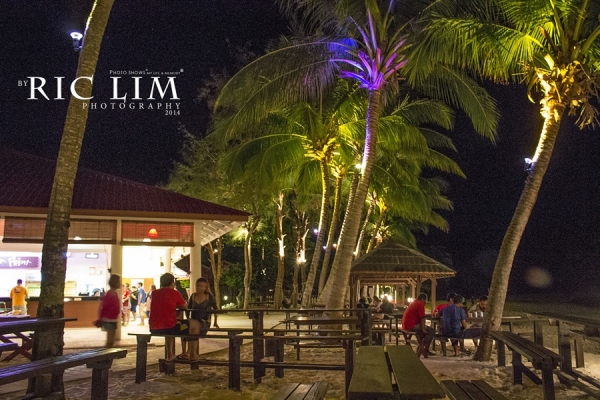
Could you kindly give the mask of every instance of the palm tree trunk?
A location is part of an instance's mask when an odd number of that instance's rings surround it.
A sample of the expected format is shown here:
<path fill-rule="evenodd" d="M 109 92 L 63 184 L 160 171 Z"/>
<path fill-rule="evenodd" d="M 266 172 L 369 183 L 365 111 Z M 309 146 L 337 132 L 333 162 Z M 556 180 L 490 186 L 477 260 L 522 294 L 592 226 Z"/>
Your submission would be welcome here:
<path fill-rule="evenodd" d="M 248 309 L 249 304 L 250 300 L 250 296 L 251 282 L 253 274 L 252 258 L 251 249 L 251 244 L 252 236 L 258 226 L 261 217 L 253 217 L 253 221 L 248 226 L 248 231 L 246 235 L 244 249 L 244 261 L 245 265 L 244 286 L 244 292 L 243 309 Z"/>
<path fill-rule="evenodd" d="M 337 224 L 339 219 L 339 215 L 341 207 L 341 193 L 344 176 L 340 174 L 336 177 L 336 182 L 334 194 L 334 200 L 333 213 L 328 231 L 327 246 L 325 253 L 320 275 L 319 277 L 318 290 L 319 295 L 321 294 L 325 285 L 329 270 L 329 266 L 337 229 Z"/>
<path fill-rule="evenodd" d="M 317 240 L 315 246 L 310 268 L 305 283 L 302 300 L 302 307 L 305 308 L 309 307 L 318 268 L 323 248 L 323 244 L 326 231 L 327 219 L 329 215 L 329 201 L 330 193 L 329 170 L 326 159 L 321 159 L 320 163 L 322 178 L 322 199 Z"/>
<path fill-rule="evenodd" d="M 341 221 L 343 226 L 343 224 L 348 211 L 351 200 L 354 198 L 360 179 L 360 174 L 355 173 L 352 180 L 351 185 L 350 191 L 348 196 L 348 200 L 346 206 L 346 210 L 344 214 L 343 220 Z M 325 285 L 320 292 L 317 300 L 317 304 L 322 304 L 322 305 L 326 304 L 326 299 L 328 299 L 331 294 L 332 285 L 327 285 L 329 278 L 327 276 Z M 329 275 L 331 277 L 331 271 Z"/>
<path fill-rule="evenodd" d="M 212 242 L 207 243 L 204 247 L 205 247 L 209 255 L 209 261 L 210 263 L 214 281 L 214 293 L 216 302 L 219 309 L 221 308 L 220 289 L 221 263 L 222 240 L 223 239 L 219 238 L 215 241 L 216 249 Z"/>
<path fill-rule="evenodd" d="M 384 210 L 380 210 L 380 213 L 376 222 L 376 224 L 374 228 L 373 233 L 367 248 L 367 253 L 373 249 L 376 245 L 377 240 L 377 236 L 384 220 L 386 215 L 386 211 Z"/>
<path fill-rule="evenodd" d="M 500 328 L 510 274 L 513 264 L 515 254 L 536 202 L 541 185 L 549 164 L 560 127 L 562 117 L 566 108 L 565 104 L 559 103 L 546 99 L 545 104 L 550 104 L 543 114 L 546 118 L 536 151 L 536 155 L 518 203 L 511 221 L 503 240 L 495 266 L 489 293 L 489 300 L 482 327 L 482 339 L 474 359 L 480 361 L 490 361 L 492 346 L 492 339 L 489 333 Z"/>
<path fill-rule="evenodd" d="M 357 258 L 360 256 L 361 252 L 362 245 L 368 225 L 370 217 L 373 211 L 375 203 L 374 201 L 371 201 L 365 217 L 365 221 L 364 222 L 361 230 L 359 236 L 356 246 L 354 257 Z"/>
<path fill-rule="evenodd" d="M 48 209 L 42 250 L 41 283 L 40 299 L 37 317 L 64 317 L 64 291 L 66 272 L 66 256 L 68 244 L 71 207 L 74 183 L 78 166 L 83 138 L 85 132 L 89 107 L 82 106 L 88 101 L 71 96 L 66 116 Z M 96 0 L 92 8 L 84 36 L 84 44 L 81 50 L 76 77 L 92 77 L 95 73 L 102 41 L 114 0 Z M 33 361 L 62 354 L 63 346 L 63 327 L 43 332 L 36 332 L 33 348 Z M 85 98 L 91 97 L 92 81 L 88 79 L 79 79 L 75 85 L 78 94 Z M 63 391 L 62 374 L 55 374 L 52 379 L 50 391 Z M 32 379 L 27 392 L 32 392 L 34 384 Z"/>
<path fill-rule="evenodd" d="M 299 283 L 301 267 L 306 261 L 305 258 L 305 242 L 308 231 L 308 220 L 305 212 L 295 211 L 296 219 L 295 227 L 294 231 L 296 236 L 295 246 L 296 262 L 294 265 L 292 292 L 292 307 L 297 309 L 298 303 Z"/>
<path fill-rule="evenodd" d="M 367 112 L 365 145 L 363 155 L 363 161 L 362 176 L 358 185 L 354 198 L 350 198 L 341 231 L 339 243 L 334 260 L 331 272 L 326 284 L 325 290 L 330 286 L 330 294 L 326 299 L 326 307 L 330 309 L 337 309 L 343 307 L 347 290 L 356 241 L 360 225 L 363 209 L 367 196 L 375 157 L 378 123 L 380 112 L 381 89 L 372 89 L 369 93 L 369 100 Z"/>
<path fill-rule="evenodd" d="M 277 309 L 281 308 L 283 297 L 283 284 L 285 268 L 284 267 L 285 250 L 284 245 L 283 222 L 284 215 L 283 212 L 283 199 L 284 197 L 282 192 L 280 192 L 277 199 L 276 204 L 277 232 L 278 238 L 277 238 L 279 250 L 277 260 L 277 274 L 274 293 L 274 308 Z"/>

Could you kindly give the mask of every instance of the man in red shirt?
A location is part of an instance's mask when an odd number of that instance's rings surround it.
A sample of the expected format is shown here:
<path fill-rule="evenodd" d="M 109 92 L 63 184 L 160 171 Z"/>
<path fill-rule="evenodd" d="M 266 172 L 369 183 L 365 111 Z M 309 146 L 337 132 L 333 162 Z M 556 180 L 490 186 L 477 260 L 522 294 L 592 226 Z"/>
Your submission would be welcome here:
<path fill-rule="evenodd" d="M 427 358 L 429 354 L 429 347 L 434 336 L 434 332 L 432 328 L 426 325 L 425 303 L 428 298 L 425 293 L 421 293 L 416 300 L 414 300 L 404 312 L 402 320 L 402 329 L 413 332 L 416 334 L 419 345 L 418 354 Z"/>
<path fill-rule="evenodd" d="M 152 316 L 149 321 L 150 328 L 150 332 L 154 334 L 173 335 L 188 334 L 188 324 L 177 320 L 177 310 L 187 310 L 187 305 L 181 294 L 175 288 L 175 279 L 173 275 L 169 273 L 165 273 L 160 278 L 160 284 L 161 288 L 152 292 Z M 166 358 L 166 362 L 172 362 L 175 357 L 175 337 L 165 337 Z"/>

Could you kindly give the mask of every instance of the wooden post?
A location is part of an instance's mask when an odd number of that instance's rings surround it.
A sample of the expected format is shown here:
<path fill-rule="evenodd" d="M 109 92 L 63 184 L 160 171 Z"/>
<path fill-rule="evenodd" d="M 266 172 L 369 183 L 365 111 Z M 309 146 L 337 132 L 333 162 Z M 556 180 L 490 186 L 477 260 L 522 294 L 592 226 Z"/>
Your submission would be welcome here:
<path fill-rule="evenodd" d="M 534 342 L 538 344 L 543 346 L 543 328 L 542 321 L 538 319 L 537 319 L 533 321 Z"/>
<path fill-rule="evenodd" d="M 412 297 L 414 298 L 420 294 L 421 293 L 422 285 L 422 280 L 420 276 L 417 277 L 416 288 L 416 295 Z"/>
<path fill-rule="evenodd" d="M 523 370 L 522 359 L 521 354 L 516 351 L 513 350 L 512 354 L 513 376 L 513 384 L 517 385 L 521 385 L 522 383 L 522 368 Z"/>
<path fill-rule="evenodd" d="M 240 356 L 240 351 L 242 343 L 242 339 L 233 335 L 231 335 L 229 339 L 229 389 L 236 391 L 241 391 L 241 378 L 240 371 L 241 367 Z"/>
<path fill-rule="evenodd" d="M 255 363 L 254 370 L 254 379 L 255 383 L 261 383 L 261 379 L 265 374 L 265 369 L 260 365 L 261 361 L 264 357 L 264 339 L 253 339 L 253 362 Z M 264 327 L 263 322 L 263 311 L 249 311 L 249 317 L 252 321 L 253 336 L 258 337 L 262 337 L 264 333 L 263 331 Z"/>
<path fill-rule="evenodd" d="M 136 365 L 136 372 L 135 383 L 139 384 L 146 381 L 147 367 L 147 346 L 150 341 L 151 337 L 150 335 L 141 335 L 137 334 L 137 342 Z"/>
<path fill-rule="evenodd" d="M 563 357 L 563 361 L 561 364 L 561 370 L 571 374 L 572 370 L 572 364 L 571 345 L 569 331 L 568 327 L 563 321 L 557 320 L 558 330 L 558 342 L 559 354 Z"/>
<path fill-rule="evenodd" d="M 506 365 L 506 347 L 504 343 L 497 340 L 498 363 L 498 366 L 503 367 L 507 366 Z"/>
<path fill-rule="evenodd" d="M 276 339 L 274 361 L 283 363 L 284 359 L 284 339 Z M 278 378 L 284 378 L 284 367 L 275 367 L 275 376 Z M 285 337 L 285 332 L 275 332 L 273 336 L 281 337 Z"/>
<path fill-rule="evenodd" d="M 87 365 L 88 368 L 93 368 L 92 372 L 92 376 L 91 395 L 90 399 L 95 400 L 108 400 L 108 372 L 112 364 L 112 359 L 106 359 L 108 360 L 99 361 L 92 364 Z"/>
<path fill-rule="evenodd" d="M 355 345 L 354 340 L 348 340 L 345 344 L 345 393 L 347 399 L 348 397 L 348 390 L 354 369 Z"/>
<path fill-rule="evenodd" d="M 403 284 L 401 286 L 401 300 L 403 305 L 406 304 L 406 286 L 407 285 Z"/>
<path fill-rule="evenodd" d="M 433 312 L 437 306 L 436 301 L 437 303 L 437 282 L 436 278 L 431 278 L 431 313 L 433 313 Z"/>
<path fill-rule="evenodd" d="M 366 345 L 368 346 L 372 345 L 372 340 L 371 329 L 372 325 L 371 316 L 370 310 L 367 309 L 358 311 L 358 316 L 360 320 L 360 324 L 361 336 L 362 345 Z"/>
<path fill-rule="evenodd" d="M 576 368 L 583 368 L 585 367 L 584 354 L 584 340 L 581 338 L 575 338 L 574 341 L 576 363 Z"/>
<path fill-rule="evenodd" d="M 411 297 L 413 300 L 413 302 L 416 297 L 415 292 L 416 292 L 415 283 L 412 283 L 411 281 Z"/>

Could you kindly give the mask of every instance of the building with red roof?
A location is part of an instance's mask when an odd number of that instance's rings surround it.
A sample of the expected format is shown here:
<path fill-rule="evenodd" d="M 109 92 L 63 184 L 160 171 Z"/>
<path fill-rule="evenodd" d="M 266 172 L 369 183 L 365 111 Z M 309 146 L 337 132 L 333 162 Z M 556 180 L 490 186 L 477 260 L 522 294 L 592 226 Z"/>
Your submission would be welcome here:
<path fill-rule="evenodd" d="M 70 226 L 65 297 L 86 297 L 81 295 L 105 288 L 109 273 L 116 273 L 122 276 L 124 282 L 143 282 L 146 291 L 163 272 L 170 272 L 174 261 L 189 254 L 191 267 L 190 278 L 193 282 L 201 273 L 200 252 L 201 246 L 237 228 L 248 220 L 248 213 L 155 187 L 80 167 L 75 180 Z M 0 271 L 4 279 L 0 280 L 0 298 L 6 297 L 17 279 L 23 279 L 33 298 L 39 294 L 41 253 L 45 221 L 55 170 L 56 161 L 0 147 Z"/>

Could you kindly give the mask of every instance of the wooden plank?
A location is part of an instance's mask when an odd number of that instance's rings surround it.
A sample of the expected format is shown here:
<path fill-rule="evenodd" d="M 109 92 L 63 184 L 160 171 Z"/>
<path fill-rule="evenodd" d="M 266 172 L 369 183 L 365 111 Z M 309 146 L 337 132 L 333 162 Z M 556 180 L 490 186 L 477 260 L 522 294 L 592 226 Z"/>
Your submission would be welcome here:
<path fill-rule="evenodd" d="M 361 346 L 355 360 L 355 365 L 351 381 L 349 386 L 347 399 L 351 400 L 393 399 L 393 389 L 384 351 L 382 347 L 376 346 Z"/>
<path fill-rule="evenodd" d="M 445 380 L 440 382 L 446 393 L 451 400 L 472 400 L 462 389 L 457 383 L 451 380 Z"/>
<path fill-rule="evenodd" d="M 295 389 L 299 386 L 299 383 L 292 383 L 294 384 L 289 384 L 280 389 L 275 395 L 272 399 L 273 400 L 287 400 L 287 399 L 291 393 L 293 393 Z"/>
<path fill-rule="evenodd" d="M 325 396 L 328 391 L 330 386 L 328 382 L 323 381 L 319 381 L 314 383 L 311 389 L 304 398 L 304 400 L 322 400 Z"/>
<path fill-rule="evenodd" d="M 487 394 L 490 399 L 497 400 L 508 400 L 505 396 L 500 393 L 486 382 L 482 380 L 473 380 L 475 381 L 471 381 L 471 383 L 478 387 L 480 391 L 481 391 Z"/>
<path fill-rule="evenodd" d="M 414 351 L 408 346 L 401 346 L 387 346 L 387 352 L 388 358 L 402 399 L 432 399 L 445 397 L 444 391 L 437 381 L 421 361 Z"/>
<path fill-rule="evenodd" d="M 314 385 L 312 384 L 299 384 L 297 388 L 295 389 L 293 393 L 291 393 L 287 399 L 288 400 L 303 400 L 312 387 Z"/>
<path fill-rule="evenodd" d="M 456 381 L 457 385 L 473 400 L 489 400 L 488 395 L 480 391 L 478 387 L 474 385 L 469 381 L 463 380 L 459 380 L 461 381 Z"/>
<path fill-rule="evenodd" d="M 573 386 L 593 397 L 593 398 L 600 399 L 600 390 L 591 387 L 579 381 L 574 377 L 562 371 L 555 371 L 555 373 L 559 378 L 560 382 L 572 386 Z"/>

